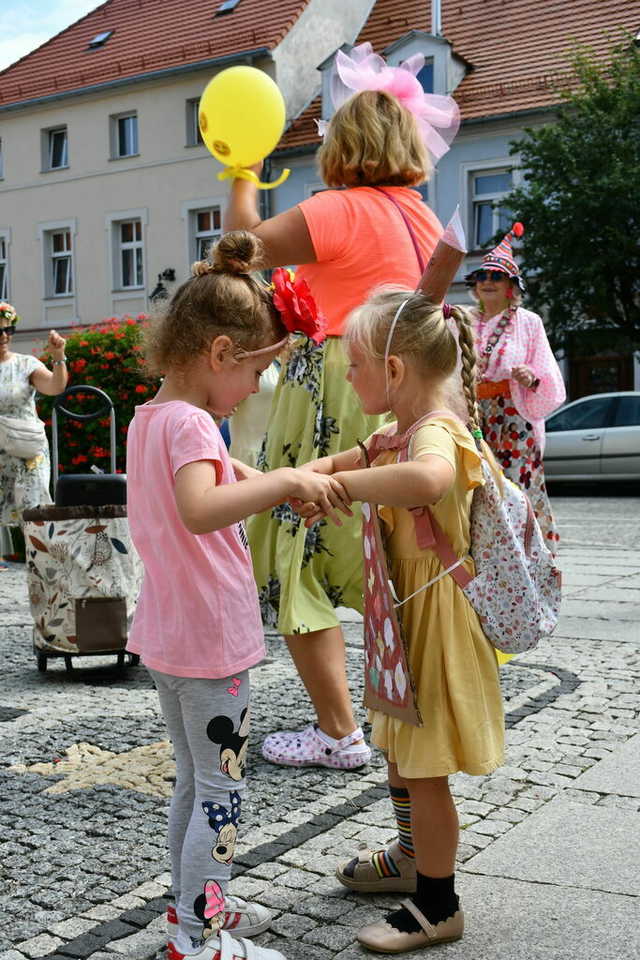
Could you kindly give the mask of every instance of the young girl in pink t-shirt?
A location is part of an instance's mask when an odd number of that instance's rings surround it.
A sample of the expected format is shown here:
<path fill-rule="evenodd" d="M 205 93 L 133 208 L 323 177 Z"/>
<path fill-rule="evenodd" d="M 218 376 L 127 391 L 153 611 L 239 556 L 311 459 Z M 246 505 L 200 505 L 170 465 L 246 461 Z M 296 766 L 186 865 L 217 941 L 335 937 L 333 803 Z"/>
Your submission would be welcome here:
<path fill-rule="evenodd" d="M 288 330 L 274 306 L 270 289 L 249 274 L 257 268 L 260 240 L 242 230 L 222 237 L 207 259 L 194 265 L 194 276 L 177 290 L 164 312 L 151 323 L 146 336 L 146 360 L 150 371 L 165 377 L 155 398 L 135 411 L 127 442 L 128 510 L 132 539 L 144 563 L 145 575 L 127 649 L 140 655 L 155 682 L 176 757 L 176 783 L 169 816 L 169 841 L 176 908 L 169 907 L 168 960 L 212 960 L 218 955 L 259 960 L 282 960 L 281 953 L 249 945 L 242 935 L 255 935 L 269 927 L 271 916 L 264 907 L 226 896 L 242 803 L 249 722 L 249 668 L 262 660 L 265 651 L 257 593 L 242 520 L 288 499 L 315 502 L 323 509 L 349 511 L 343 489 L 334 478 L 288 467 L 264 475 L 231 459 L 211 414 L 227 416 L 236 404 L 259 389 L 260 375 L 286 343 Z"/>

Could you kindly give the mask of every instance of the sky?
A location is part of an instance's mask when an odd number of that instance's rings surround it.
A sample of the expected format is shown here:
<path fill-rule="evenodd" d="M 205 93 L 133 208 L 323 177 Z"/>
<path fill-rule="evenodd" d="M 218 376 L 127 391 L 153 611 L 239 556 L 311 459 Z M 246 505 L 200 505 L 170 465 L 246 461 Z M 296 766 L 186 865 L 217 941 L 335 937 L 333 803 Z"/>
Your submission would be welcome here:
<path fill-rule="evenodd" d="M 101 0 L 0 0 L 0 70 L 4 69 L 61 31 L 93 9 L 100 5 Z"/>

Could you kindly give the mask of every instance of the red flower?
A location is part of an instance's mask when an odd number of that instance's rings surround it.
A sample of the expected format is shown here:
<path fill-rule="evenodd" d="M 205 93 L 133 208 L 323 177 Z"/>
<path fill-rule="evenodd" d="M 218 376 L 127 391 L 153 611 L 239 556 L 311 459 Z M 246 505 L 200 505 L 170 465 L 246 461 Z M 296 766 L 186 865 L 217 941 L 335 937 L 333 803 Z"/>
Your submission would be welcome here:
<path fill-rule="evenodd" d="M 302 333 L 318 344 L 322 342 L 326 335 L 327 321 L 318 308 L 308 285 L 304 279 L 292 279 L 288 270 L 280 267 L 273 271 L 272 280 L 274 289 L 273 296 L 273 302 L 280 315 L 285 326 L 292 333 Z"/>
<path fill-rule="evenodd" d="M 135 392 L 139 394 L 143 394 L 147 392 L 148 392 L 148 387 L 142 384 L 138 384 L 135 388 Z"/>
<path fill-rule="evenodd" d="M 86 360 L 82 358 L 72 361 L 71 366 L 72 371 L 79 373 L 83 371 L 87 364 Z"/>
<path fill-rule="evenodd" d="M 115 359 L 116 355 L 114 352 L 110 351 L 106 351 L 104 354 L 104 358 L 107 360 L 111 360 Z"/>
<path fill-rule="evenodd" d="M 80 454 L 72 458 L 72 464 L 77 465 L 88 462 L 88 456 Z"/>

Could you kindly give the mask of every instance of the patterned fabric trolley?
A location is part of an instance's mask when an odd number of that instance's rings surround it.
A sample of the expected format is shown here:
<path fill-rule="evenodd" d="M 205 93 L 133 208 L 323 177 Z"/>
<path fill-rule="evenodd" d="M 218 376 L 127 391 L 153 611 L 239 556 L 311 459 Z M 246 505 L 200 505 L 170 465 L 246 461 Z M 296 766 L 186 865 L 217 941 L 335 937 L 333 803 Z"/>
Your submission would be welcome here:
<path fill-rule="evenodd" d="M 115 450 L 111 447 L 111 474 L 66 477 L 75 482 L 65 488 L 64 498 L 56 497 L 57 505 L 47 505 L 25 510 L 23 515 L 29 598 L 34 624 L 34 649 L 39 670 L 45 672 L 49 657 L 64 657 L 67 670 L 71 670 L 73 656 L 116 654 L 120 665 L 124 665 L 128 632 L 142 580 L 142 565 L 130 539 L 126 505 L 121 503 L 99 504 L 94 503 L 107 492 L 121 496 L 126 489 L 123 477 L 115 472 Z M 105 415 L 104 405 L 94 414 L 72 414 L 62 406 L 63 399 L 71 392 L 98 394 L 108 410 L 112 426 L 112 439 L 115 434 L 115 416 L 110 397 L 93 387 L 73 387 L 57 398 L 54 410 L 83 421 Z M 53 417 L 54 464 L 57 464 L 57 424 Z M 140 661 L 136 655 L 128 654 L 132 665 Z M 73 493 L 83 501 L 69 504 Z"/>

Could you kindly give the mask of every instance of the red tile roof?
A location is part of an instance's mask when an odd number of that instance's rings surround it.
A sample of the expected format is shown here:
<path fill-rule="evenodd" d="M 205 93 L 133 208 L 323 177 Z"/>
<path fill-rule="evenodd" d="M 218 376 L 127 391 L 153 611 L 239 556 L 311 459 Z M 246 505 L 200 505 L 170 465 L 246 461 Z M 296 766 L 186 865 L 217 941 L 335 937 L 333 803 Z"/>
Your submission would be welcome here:
<path fill-rule="evenodd" d="M 496 0 L 442 0 L 442 32 L 457 54 L 473 67 L 454 92 L 460 105 L 463 121 L 545 107 L 559 102 L 552 84 L 568 70 L 568 54 L 575 43 L 588 44 L 597 60 L 605 59 L 614 43 L 621 38 L 623 30 L 636 33 L 640 25 L 640 5 L 624 0 Z M 429 0 L 378 0 L 357 42 L 369 41 L 379 53 L 411 30 L 431 31 L 431 8 Z M 292 124 L 281 141 L 280 150 L 319 143 L 313 118 L 320 117 L 319 97 Z"/>
<path fill-rule="evenodd" d="M 260 48 L 273 49 L 287 33 L 308 4 L 310 0 L 241 0 L 232 12 L 214 18 L 222 0 L 108 0 L 103 4 L 34 51 L 0 73 L 0 107 L 95 85 L 138 76 L 173 67 L 183 66 Z M 107 29 L 115 31 L 102 48 L 88 50 L 89 40 Z"/>

